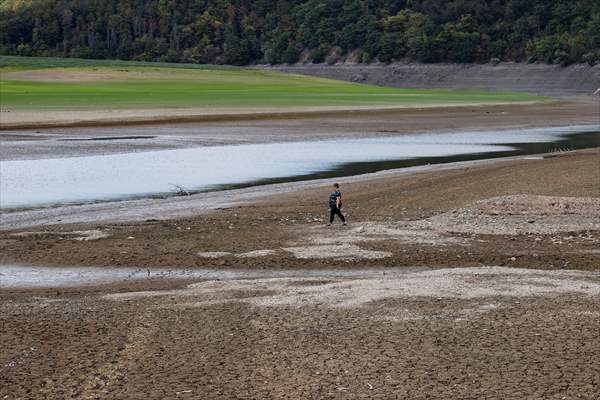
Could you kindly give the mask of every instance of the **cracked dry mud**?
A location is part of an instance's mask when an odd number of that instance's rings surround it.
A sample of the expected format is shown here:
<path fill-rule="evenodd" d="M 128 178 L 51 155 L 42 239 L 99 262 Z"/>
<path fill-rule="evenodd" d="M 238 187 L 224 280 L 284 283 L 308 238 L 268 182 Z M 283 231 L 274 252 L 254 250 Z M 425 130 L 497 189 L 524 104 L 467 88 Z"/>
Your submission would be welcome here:
<path fill-rule="evenodd" d="M 541 271 L 506 268 L 467 268 L 393 273 L 376 278 L 340 278 L 324 279 L 282 278 L 209 281 L 186 284 L 145 283 L 141 292 L 119 285 L 95 289 L 73 289 L 60 292 L 40 290 L 36 299 L 26 295 L 3 296 L 0 318 L 5 329 L 0 334 L 7 346 L 0 357 L 2 392 L 8 398 L 146 399 L 150 398 L 233 399 L 408 398 L 413 399 L 442 398 L 478 399 L 483 398 L 524 399 L 597 398 L 600 372 L 600 306 L 600 279 L 596 273 L 575 271 Z"/>

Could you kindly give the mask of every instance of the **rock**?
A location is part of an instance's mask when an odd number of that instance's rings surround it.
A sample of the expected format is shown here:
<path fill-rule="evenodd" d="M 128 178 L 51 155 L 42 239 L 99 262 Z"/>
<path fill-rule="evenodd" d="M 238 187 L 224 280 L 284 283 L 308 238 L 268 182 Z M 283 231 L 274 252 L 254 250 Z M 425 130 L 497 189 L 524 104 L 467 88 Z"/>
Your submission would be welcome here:
<path fill-rule="evenodd" d="M 232 255 L 232 253 L 230 252 L 220 251 L 216 251 L 214 252 L 199 252 L 196 254 L 200 257 L 205 258 L 217 258 L 224 257 Z"/>
<path fill-rule="evenodd" d="M 275 254 L 276 252 L 275 250 L 267 249 L 263 249 L 261 250 L 257 250 L 251 251 L 244 253 L 236 254 L 237 259 L 238 258 L 254 258 L 267 256 Z"/>
<path fill-rule="evenodd" d="M 367 75 L 366 74 L 361 72 L 352 76 L 351 81 L 354 82 L 363 82 L 367 79 Z"/>

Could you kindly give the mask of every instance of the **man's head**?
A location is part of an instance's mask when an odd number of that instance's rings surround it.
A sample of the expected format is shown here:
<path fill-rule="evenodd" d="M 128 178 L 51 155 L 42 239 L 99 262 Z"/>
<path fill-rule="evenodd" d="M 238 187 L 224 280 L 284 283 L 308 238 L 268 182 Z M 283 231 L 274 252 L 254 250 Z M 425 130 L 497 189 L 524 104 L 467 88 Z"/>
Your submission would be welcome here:
<path fill-rule="evenodd" d="M 339 184 L 338 183 L 334 183 L 333 186 L 335 189 L 339 189 Z"/>

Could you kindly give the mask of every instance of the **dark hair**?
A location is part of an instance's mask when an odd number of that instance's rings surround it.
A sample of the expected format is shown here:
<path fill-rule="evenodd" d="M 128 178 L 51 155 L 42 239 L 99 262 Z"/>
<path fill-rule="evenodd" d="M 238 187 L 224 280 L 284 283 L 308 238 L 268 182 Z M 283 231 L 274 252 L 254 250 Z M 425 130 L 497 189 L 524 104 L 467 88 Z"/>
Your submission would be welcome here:
<path fill-rule="evenodd" d="M 334 183 L 333 185 L 335 188 L 339 188 L 339 184 L 338 183 Z"/>

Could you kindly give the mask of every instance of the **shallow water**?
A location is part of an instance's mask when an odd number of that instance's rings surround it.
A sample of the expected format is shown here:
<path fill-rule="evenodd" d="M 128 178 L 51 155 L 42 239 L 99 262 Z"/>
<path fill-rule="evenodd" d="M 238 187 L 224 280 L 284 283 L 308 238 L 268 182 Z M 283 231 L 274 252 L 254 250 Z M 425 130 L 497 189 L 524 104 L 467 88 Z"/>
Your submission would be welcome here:
<path fill-rule="evenodd" d="M 268 182 L 343 176 L 423 164 L 545 152 L 557 148 L 580 148 L 600 146 L 600 126 L 572 127 L 480 132 L 420 134 L 381 138 L 351 139 L 221 146 L 53 159 L 0 161 L 0 207 L 4 209 L 174 194 L 179 188 L 193 192 L 243 186 Z"/>
<path fill-rule="evenodd" d="M 376 268 L 344 270 L 336 269 L 302 270 L 229 270 L 223 269 L 219 270 L 198 268 L 193 269 L 163 268 L 126 268 L 96 267 L 44 267 L 0 265 L 0 289 L 13 288 L 40 288 L 69 287 L 94 284 L 106 284 L 136 280 L 164 278 L 173 279 L 201 279 L 216 280 L 301 277 L 338 278 L 358 278 L 388 276 L 394 274 L 405 274 L 410 272 L 428 270 L 424 267 L 406 268 L 388 268 L 382 269 Z"/>

